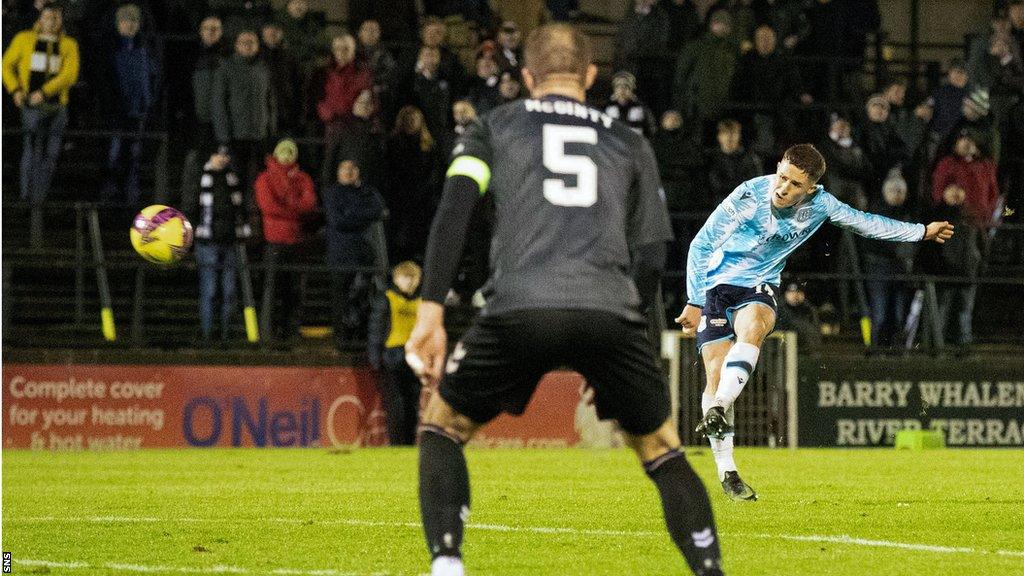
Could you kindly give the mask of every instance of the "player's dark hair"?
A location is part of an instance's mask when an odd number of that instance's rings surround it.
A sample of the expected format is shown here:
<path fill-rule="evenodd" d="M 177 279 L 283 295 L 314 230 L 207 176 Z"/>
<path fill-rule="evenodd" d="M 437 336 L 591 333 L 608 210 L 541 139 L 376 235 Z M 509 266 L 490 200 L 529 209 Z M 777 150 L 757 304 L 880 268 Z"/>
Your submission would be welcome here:
<path fill-rule="evenodd" d="M 811 182 L 817 182 L 822 176 L 826 170 L 826 164 L 824 159 L 820 152 L 811 144 L 799 144 L 791 147 L 785 151 L 783 159 L 789 161 L 791 165 L 807 173 L 810 178 Z"/>
<path fill-rule="evenodd" d="M 591 43 L 587 36 L 578 29 L 566 24 L 548 24 L 533 30 L 528 37 L 524 53 L 525 65 L 538 83 L 543 83 L 546 77 L 553 74 L 573 74 L 583 80 L 592 61 L 593 52 Z"/>

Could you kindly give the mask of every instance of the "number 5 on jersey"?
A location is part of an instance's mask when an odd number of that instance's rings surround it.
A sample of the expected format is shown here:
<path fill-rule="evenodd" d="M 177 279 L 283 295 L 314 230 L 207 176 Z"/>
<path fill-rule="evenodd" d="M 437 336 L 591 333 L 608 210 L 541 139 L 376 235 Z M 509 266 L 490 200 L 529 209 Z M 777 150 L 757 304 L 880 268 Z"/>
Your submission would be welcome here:
<path fill-rule="evenodd" d="M 550 171 L 562 177 L 544 179 L 543 188 L 545 198 L 554 205 L 572 207 L 590 207 L 597 201 L 597 166 L 589 156 L 565 154 L 566 143 L 580 143 L 593 145 L 597 143 L 597 131 L 591 127 L 569 126 L 546 124 L 543 127 L 543 164 Z M 576 176 L 576 186 L 572 187 L 566 185 L 564 176 Z"/>

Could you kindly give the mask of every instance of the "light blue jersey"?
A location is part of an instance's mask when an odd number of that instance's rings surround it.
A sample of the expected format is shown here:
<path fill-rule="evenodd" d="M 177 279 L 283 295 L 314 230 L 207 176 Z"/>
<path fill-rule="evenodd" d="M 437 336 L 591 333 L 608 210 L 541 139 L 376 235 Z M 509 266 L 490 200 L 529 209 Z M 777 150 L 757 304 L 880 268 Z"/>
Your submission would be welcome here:
<path fill-rule="evenodd" d="M 925 225 L 908 223 L 857 210 L 842 202 L 819 186 L 799 204 L 783 209 L 773 207 L 771 200 L 775 174 L 748 180 L 737 187 L 713 212 L 691 243 L 687 266 L 688 303 L 704 307 L 706 290 L 724 284 L 753 288 L 763 283 L 778 284 L 788 256 L 814 234 L 826 220 L 868 238 L 908 242 L 923 240 Z"/>

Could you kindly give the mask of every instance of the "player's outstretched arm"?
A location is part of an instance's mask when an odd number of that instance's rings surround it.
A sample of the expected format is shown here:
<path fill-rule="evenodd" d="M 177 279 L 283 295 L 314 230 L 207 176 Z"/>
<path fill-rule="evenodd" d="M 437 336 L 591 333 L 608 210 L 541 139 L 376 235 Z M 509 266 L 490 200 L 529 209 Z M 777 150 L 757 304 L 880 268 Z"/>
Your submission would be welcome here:
<path fill-rule="evenodd" d="M 486 189 L 486 179 L 478 179 L 460 173 L 458 169 L 459 158 L 451 165 L 456 169 L 450 169 L 442 200 L 432 225 L 427 247 L 422 295 L 423 300 L 418 306 L 416 323 L 405 347 L 407 362 L 424 385 L 435 386 L 440 379 L 447 349 L 447 338 L 444 327 L 444 300 L 456 274 L 463 251 L 472 213 L 481 191 Z"/>
<path fill-rule="evenodd" d="M 922 224 L 905 222 L 879 215 L 858 210 L 840 201 L 830 194 L 823 192 L 830 221 L 839 227 L 849 229 L 860 236 L 880 240 L 914 242 L 931 239 L 926 236 L 926 227 Z"/>
<path fill-rule="evenodd" d="M 952 237 L 954 232 L 954 226 L 948 222 L 944 221 L 940 222 L 933 222 L 927 225 L 923 241 L 934 241 L 941 244 Z"/>

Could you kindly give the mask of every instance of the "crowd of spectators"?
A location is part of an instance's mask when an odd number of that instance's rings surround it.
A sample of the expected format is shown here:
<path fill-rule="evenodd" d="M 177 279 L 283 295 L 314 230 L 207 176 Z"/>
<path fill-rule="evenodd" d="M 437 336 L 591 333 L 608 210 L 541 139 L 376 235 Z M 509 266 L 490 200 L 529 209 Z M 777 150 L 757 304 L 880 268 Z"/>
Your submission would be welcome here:
<path fill-rule="evenodd" d="M 524 36 L 546 18 L 567 19 L 578 15 L 576 3 L 568 0 L 427 0 L 420 15 L 414 1 L 349 0 L 347 26 L 329 25 L 305 0 L 286 0 L 276 12 L 269 1 L 76 2 L 77 39 L 84 49 L 81 72 L 107 126 L 123 134 L 110 140 L 102 198 L 138 208 L 140 189 L 141 133 L 157 126 L 188 135 L 181 203 L 202 232 L 200 266 L 233 266 L 234 253 L 223 244 L 250 234 L 263 240 L 265 261 L 286 265 L 311 258 L 304 249 L 313 234 L 326 237 L 326 254 L 312 256 L 334 266 L 364 266 L 374 261 L 363 235 L 382 218 L 390 261 L 420 260 L 454 140 L 479 114 L 524 96 L 519 74 Z M 911 220 L 942 217 L 958 223 L 975 244 L 954 249 L 978 254 L 983 265 L 986 242 L 1005 205 L 1016 206 L 1024 188 L 1024 1 L 1000 2 L 986 32 L 972 40 L 962 57 L 945 63 L 945 80 L 929 93 L 898 78 L 867 91 L 861 73 L 870 34 L 881 26 L 877 2 L 864 0 L 720 0 L 698 5 L 691 0 L 634 0 L 617 28 L 609 89 L 595 90 L 592 102 L 651 140 L 672 212 L 706 212 L 742 181 L 771 170 L 783 149 L 800 140 L 818 144 L 830 166 L 824 183 L 839 198 L 857 207 Z M 10 13 L 4 30 L 25 29 L 9 40 L 3 59 L 3 83 L 22 115 L 21 198 L 38 206 L 47 196 L 68 117 L 69 91 L 79 78 L 79 47 L 61 21 L 71 16 L 53 3 L 35 2 Z M 870 272 L 889 274 L 936 266 L 954 257 L 946 245 L 939 254 L 908 255 L 889 245 L 861 243 L 862 264 Z M 272 326 L 284 337 L 294 330 L 302 284 L 290 271 L 265 278 L 264 309 L 279 310 Z M 868 284 L 878 343 L 891 341 L 905 314 L 905 289 L 895 281 Z M 366 300 L 365 278 L 337 273 L 332 283 L 340 308 L 335 327 L 342 333 L 365 330 L 365 320 L 352 317 Z M 957 286 L 942 291 L 942 302 L 969 319 L 956 341 L 968 343 L 973 291 Z M 689 240 L 700 220 L 677 218 L 669 269 L 682 269 Z M 165 55 L 157 32 L 182 26 L 195 38 L 191 51 Z M 212 333 L 215 275 L 203 276 L 204 334 Z M 234 284 L 221 276 L 223 303 L 234 301 Z"/>

